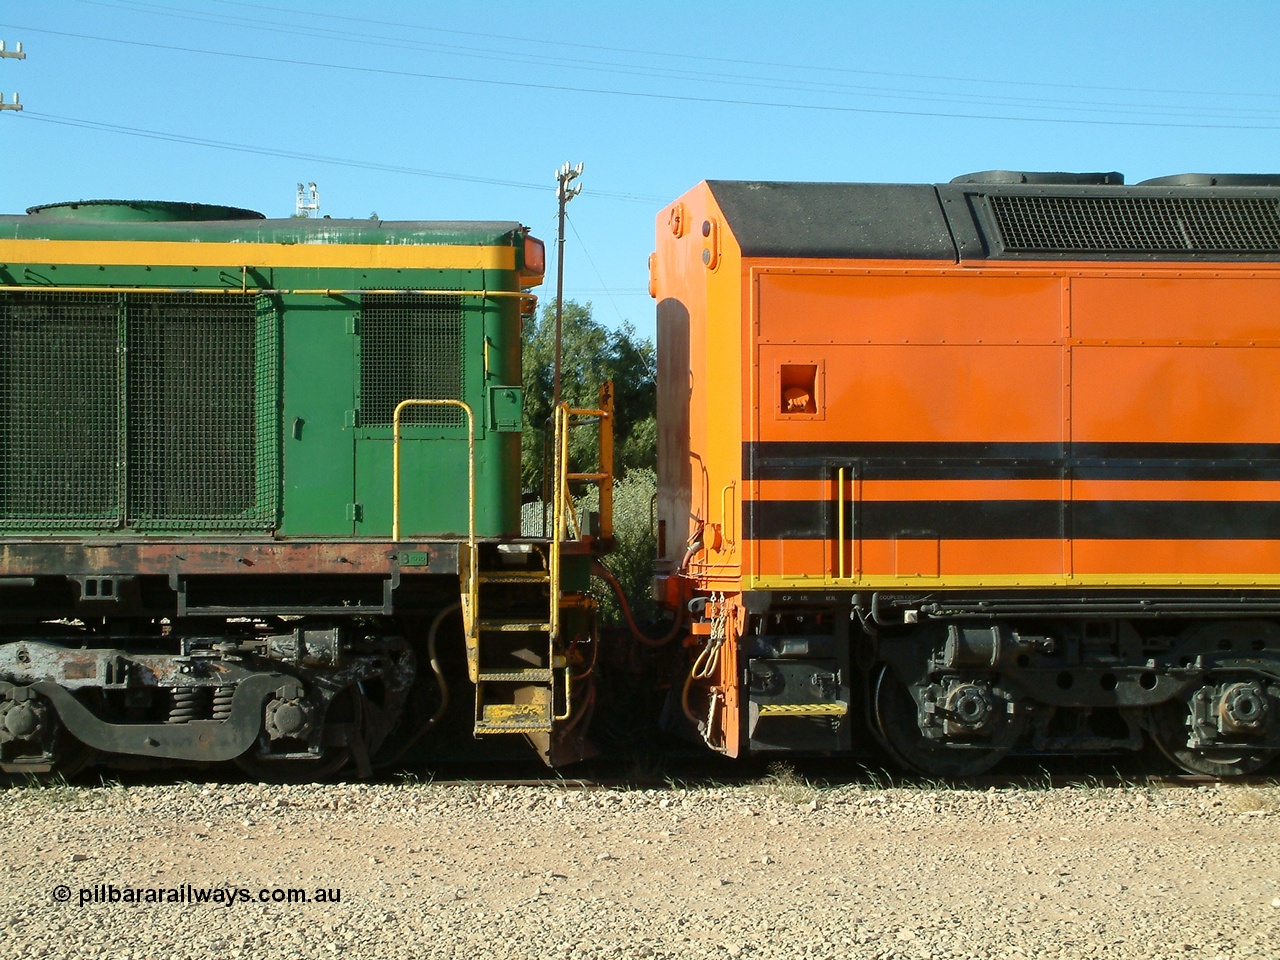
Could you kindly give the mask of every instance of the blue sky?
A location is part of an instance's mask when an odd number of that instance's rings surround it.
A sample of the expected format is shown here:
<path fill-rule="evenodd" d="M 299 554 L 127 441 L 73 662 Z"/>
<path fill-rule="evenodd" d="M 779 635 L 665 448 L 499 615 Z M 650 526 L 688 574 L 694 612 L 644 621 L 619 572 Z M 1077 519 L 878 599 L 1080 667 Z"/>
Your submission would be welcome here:
<path fill-rule="evenodd" d="M 564 4 L 291 0 L 6 0 L 0 11 L 0 40 L 23 43 L 28 60 L 0 60 L 0 91 L 21 93 L 24 111 L 0 113 L 0 212 L 19 212 L 32 204 L 90 198 L 197 200 L 250 207 L 277 218 L 292 215 L 297 182 L 318 183 L 323 215 L 393 219 L 513 219 L 529 224 L 551 247 L 555 229 L 554 171 L 563 161 L 584 162 L 583 193 L 570 204 L 565 296 L 593 303 L 597 319 L 653 333 L 653 305 L 644 290 L 656 215 L 662 206 L 705 178 L 935 182 L 982 169 L 1120 170 L 1129 182 L 1178 172 L 1280 172 L 1280 3 L 1085 2 L 845 3 L 677 2 Z"/>

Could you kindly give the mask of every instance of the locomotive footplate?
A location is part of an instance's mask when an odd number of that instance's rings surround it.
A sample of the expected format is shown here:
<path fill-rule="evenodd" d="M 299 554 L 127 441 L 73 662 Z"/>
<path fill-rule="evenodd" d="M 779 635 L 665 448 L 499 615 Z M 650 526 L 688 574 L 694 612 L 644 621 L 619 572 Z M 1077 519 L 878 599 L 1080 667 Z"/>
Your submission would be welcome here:
<path fill-rule="evenodd" d="M 745 674 L 748 747 L 753 753 L 798 752 L 826 753 L 847 752 L 852 746 L 850 707 L 850 675 L 845 644 L 830 634 L 802 635 L 756 635 L 741 638 L 747 654 Z"/>

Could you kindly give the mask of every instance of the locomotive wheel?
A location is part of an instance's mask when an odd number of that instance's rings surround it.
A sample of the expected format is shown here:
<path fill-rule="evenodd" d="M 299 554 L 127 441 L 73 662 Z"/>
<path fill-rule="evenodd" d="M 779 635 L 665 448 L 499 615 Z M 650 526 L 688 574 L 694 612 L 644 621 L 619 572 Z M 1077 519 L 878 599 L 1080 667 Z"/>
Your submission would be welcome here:
<path fill-rule="evenodd" d="M 260 782 L 279 784 L 299 784 L 324 780 L 336 774 L 348 764 L 351 758 L 350 749 L 343 747 L 328 748 L 316 759 L 278 759 L 260 754 L 256 744 L 232 762 L 247 775 Z"/>
<path fill-rule="evenodd" d="M 1238 747 L 1224 748 L 1208 751 L 1193 749 L 1188 744 L 1187 722 L 1188 714 L 1187 705 L 1180 699 L 1155 706 L 1151 711 L 1149 729 L 1151 740 L 1159 751 L 1179 768 L 1190 774 L 1223 778 L 1246 776 L 1262 769 L 1276 757 L 1276 751 L 1271 749 Z"/>
<path fill-rule="evenodd" d="M 265 742 L 261 739 L 233 761 L 239 769 L 260 782 L 283 784 L 315 782 L 330 778 L 346 767 L 353 759 L 352 747 L 335 743 L 325 745 L 318 756 L 313 758 L 281 757 L 262 751 Z M 319 724 L 328 724 L 335 716 L 344 716 L 353 721 L 351 728 L 363 737 L 364 725 L 362 699 L 349 687 L 333 699 Z M 282 710 L 272 714 L 271 706 L 279 704 L 283 707 L 291 706 L 291 701 L 277 701 L 267 706 L 268 731 L 274 722 L 279 735 L 279 724 L 291 720 L 298 723 L 305 714 L 295 711 L 287 716 Z M 293 749 L 301 749 L 302 741 L 285 739 L 270 742 L 292 744 Z"/>
<path fill-rule="evenodd" d="M 95 751 L 72 737 L 64 731 L 60 731 L 54 749 L 53 764 L 46 763 L 25 762 L 20 758 L 13 758 L 12 762 L 0 763 L 0 781 L 18 785 L 28 782 L 41 783 L 58 783 L 76 776 L 92 763 L 97 755 Z"/>
<path fill-rule="evenodd" d="M 928 738 L 920 731 L 917 717 L 918 707 L 909 690 L 895 675 L 889 665 L 883 665 L 875 679 L 873 691 L 874 722 L 882 744 L 893 759 L 904 767 L 926 776 L 949 779 L 975 776 L 992 768 L 1010 752 L 1007 747 L 976 748 L 950 747 Z M 1010 744 L 1017 737 L 1007 738 Z"/>
<path fill-rule="evenodd" d="M 42 697 L 27 696 L 22 702 L 15 702 L 14 687 L 6 683 L 3 687 L 3 698 L 0 702 L 0 723 L 5 724 L 8 742 L 0 741 L 0 782 L 19 784 L 26 782 L 55 783 L 74 777 L 95 759 L 97 752 L 74 737 L 62 724 L 50 704 Z"/>

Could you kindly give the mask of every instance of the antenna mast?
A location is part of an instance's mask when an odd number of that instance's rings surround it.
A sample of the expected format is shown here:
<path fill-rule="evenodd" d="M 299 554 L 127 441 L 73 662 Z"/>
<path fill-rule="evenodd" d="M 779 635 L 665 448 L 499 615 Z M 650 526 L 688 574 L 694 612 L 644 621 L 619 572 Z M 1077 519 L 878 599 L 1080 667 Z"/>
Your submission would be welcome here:
<path fill-rule="evenodd" d="M 556 171 L 558 206 L 557 275 L 555 326 L 555 344 L 553 390 L 553 410 L 560 405 L 561 393 L 562 315 L 563 297 L 562 299 L 566 204 L 581 192 L 581 185 L 571 186 L 572 182 L 582 175 L 583 163 L 579 162 L 574 168 L 567 162 Z"/>
<path fill-rule="evenodd" d="M 7 50 L 4 41 L 0 40 L 0 58 L 23 60 L 27 58 L 21 42 L 16 43 L 14 51 Z M 15 91 L 12 103 L 5 103 L 3 94 L 0 94 L 0 111 L 7 110 L 21 111 L 23 109 L 20 99 L 19 94 Z"/>
<path fill-rule="evenodd" d="M 303 183 L 299 182 L 297 186 L 297 193 L 295 213 L 295 218 L 319 218 L 320 202 L 316 182 Z"/>

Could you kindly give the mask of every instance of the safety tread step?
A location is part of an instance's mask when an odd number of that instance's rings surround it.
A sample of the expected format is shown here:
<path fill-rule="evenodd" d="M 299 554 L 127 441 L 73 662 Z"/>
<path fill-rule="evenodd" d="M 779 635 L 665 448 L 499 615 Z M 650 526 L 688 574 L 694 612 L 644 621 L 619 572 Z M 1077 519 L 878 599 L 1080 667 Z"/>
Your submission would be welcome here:
<path fill-rule="evenodd" d="M 848 713 L 849 705 L 843 701 L 834 701 L 830 702 L 802 704 L 759 704 L 759 716 L 763 717 L 774 716 L 813 717 L 832 716 L 836 717 L 843 716 Z"/>
<path fill-rule="evenodd" d="M 480 571 L 478 577 L 480 583 L 503 583 L 507 584 L 524 583 L 537 584 L 550 583 L 550 575 L 548 571 L 542 570 L 534 571 Z"/>
<path fill-rule="evenodd" d="M 550 631 L 551 625 L 549 621 L 543 620 L 534 621 L 530 620 L 510 620 L 506 619 L 486 620 L 481 619 L 477 624 L 480 632 L 541 632 L 546 633 Z"/>
<path fill-rule="evenodd" d="M 553 726 L 548 704 L 534 703 L 517 704 L 503 703 L 478 703 L 473 730 L 476 735 L 488 734 L 523 733 L 549 733 Z"/>
<path fill-rule="evenodd" d="M 553 671 L 548 668 L 524 668 L 508 670 L 481 670 L 478 675 L 478 682 L 535 683 L 551 683 L 553 676 Z"/>
<path fill-rule="evenodd" d="M 550 721 L 541 724 L 490 722 L 478 720 L 474 723 L 473 732 L 476 736 L 488 734 L 531 734 L 550 733 L 554 730 Z"/>

